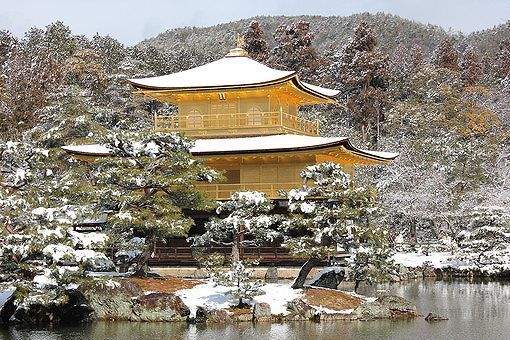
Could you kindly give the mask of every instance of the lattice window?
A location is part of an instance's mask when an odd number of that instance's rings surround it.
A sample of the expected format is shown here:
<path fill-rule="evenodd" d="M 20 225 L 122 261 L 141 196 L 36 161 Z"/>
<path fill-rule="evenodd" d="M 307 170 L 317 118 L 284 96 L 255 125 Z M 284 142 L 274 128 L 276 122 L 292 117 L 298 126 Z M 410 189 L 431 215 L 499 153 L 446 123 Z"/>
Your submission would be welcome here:
<path fill-rule="evenodd" d="M 247 117 L 247 124 L 250 125 L 262 125 L 263 123 L 263 116 L 262 111 L 259 106 L 251 106 L 247 111 L 248 116 Z"/>
<path fill-rule="evenodd" d="M 188 112 L 186 118 L 186 124 L 188 128 L 202 128 L 203 126 L 203 116 L 200 110 L 196 108 L 194 108 L 189 111 Z"/>

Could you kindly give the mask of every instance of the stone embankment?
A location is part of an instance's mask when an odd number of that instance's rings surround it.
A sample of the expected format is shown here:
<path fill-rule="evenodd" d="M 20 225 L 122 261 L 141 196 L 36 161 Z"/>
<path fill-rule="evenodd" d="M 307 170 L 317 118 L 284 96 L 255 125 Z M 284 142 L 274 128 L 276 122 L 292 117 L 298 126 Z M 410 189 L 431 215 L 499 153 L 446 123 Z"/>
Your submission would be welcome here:
<path fill-rule="evenodd" d="M 165 284 L 153 278 L 149 286 L 141 284 L 142 280 L 123 278 L 104 280 L 92 280 L 84 283 L 77 288 L 61 292 L 58 296 L 46 296 L 41 292 L 35 293 L 20 289 L 11 289 L 0 306 L 0 315 L 3 323 L 19 323 L 34 324 L 51 322 L 56 323 L 78 323 L 96 320 L 120 320 L 135 321 L 209 323 L 258 322 L 273 322 L 310 320 L 314 321 L 345 320 L 367 320 L 383 318 L 413 318 L 417 316 L 416 307 L 406 300 L 396 296 L 382 296 L 372 301 L 338 291 L 315 288 L 304 289 L 302 297 L 287 302 L 287 314 L 272 314 L 270 304 L 261 302 L 245 308 L 210 309 L 205 306 L 194 306 L 197 312 L 191 316 L 190 306 L 186 306 L 181 298 L 172 292 L 178 289 L 178 284 L 174 283 L 174 289 L 167 288 L 162 291 L 147 291 Z"/>
<path fill-rule="evenodd" d="M 435 267 L 429 262 L 424 262 L 422 265 L 413 267 L 407 267 L 403 265 L 399 265 L 397 274 L 391 277 L 391 281 L 396 282 L 419 278 L 434 278 L 442 280 L 447 280 L 456 278 L 475 279 L 510 279 L 510 270 L 500 270 L 491 272 L 483 271 L 477 268 L 472 268 L 462 267 L 458 268 L 454 267 L 443 267 L 441 268 Z"/>

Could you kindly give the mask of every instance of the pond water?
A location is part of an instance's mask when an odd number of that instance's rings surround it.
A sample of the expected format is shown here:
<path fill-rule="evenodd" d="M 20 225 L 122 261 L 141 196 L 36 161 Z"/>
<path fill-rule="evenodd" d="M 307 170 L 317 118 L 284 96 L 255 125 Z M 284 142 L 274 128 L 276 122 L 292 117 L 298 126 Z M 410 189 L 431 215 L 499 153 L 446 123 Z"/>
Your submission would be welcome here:
<path fill-rule="evenodd" d="M 253 339 L 261 340 L 274 339 L 428 339 L 510 339 L 510 282 L 482 282 L 417 280 L 411 282 L 373 287 L 364 287 L 364 293 L 374 295 L 379 290 L 388 290 L 390 293 L 405 297 L 417 304 L 419 312 L 426 315 L 429 311 L 448 316 L 451 320 L 432 323 L 427 323 L 423 318 L 407 321 L 386 320 L 368 321 L 339 321 L 318 323 L 308 322 L 290 322 L 282 324 L 269 324 L 201 325 L 188 325 L 184 323 L 141 323 L 119 322 L 101 322 L 73 327 L 55 327 L 37 328 L 11 327 L 0 330 L 0 338 L 5 339 L 75 340 L 96 339 L 122 340 L 147 339 L 157 340 L 162 339 L 202 339 L 206 340 Z"/>

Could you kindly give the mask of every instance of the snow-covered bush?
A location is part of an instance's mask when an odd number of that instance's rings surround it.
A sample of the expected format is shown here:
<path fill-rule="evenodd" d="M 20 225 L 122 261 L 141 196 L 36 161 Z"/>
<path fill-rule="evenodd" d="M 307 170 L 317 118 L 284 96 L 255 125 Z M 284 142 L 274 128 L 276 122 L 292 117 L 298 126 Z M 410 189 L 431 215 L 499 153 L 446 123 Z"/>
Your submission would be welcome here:
<path fill-rule="evenodd" d="M 465 230 L 458 234 L 458 244 L 459 248 L 454 256 L 470 266 L 476 266 L 485 272 L 492 273 L 510 269 L 510 215 L 507 210 L 502 207 L 494 206 L 480 206 L 475 208 L 469 218 L 470 221 Z"/>
<path fill-rule="evenodd" d="M 220 203 L 216 211 L 218 215 L 229 213 L 224 217 L 214 218 L 205 224 L 205 231 L 202 235 L 191 238 L 194 246 L 212 245 L 217 244 L 232 247 L 232 254 L 234 262 L 240 259 L 239 251 L 240 247 L 250 245 L 260 245 L 266 242 L 271 242 L 281 237 L 281 233 L 277 229 L 276 225 L 281 217 L 271 213 L 273 206 L 270 200 L 267 199 L 264 193 L 258 192 L 247 191 L 245 192 L 236 192 L 232 194 L 231 200 Z"/>
<path fill-rule="evenodd" d="M 133 231 L 145 235 L 145 243 L 141 253 L 136 258 L 135 271 L 137 275 L 146 275 L 147 262 L 150 257 L 152 244 L 165 238 L 186 236 L 194 221 L 183 213 L 183 209 L 205 210 L 212 208 L 212 204 L 196 187 L 196 181 L 205 179 L 211 181 L 219 176 L 214 170 L 204 167 L 201 162 L 192 159 L 190 152 L 193 142 L 175 133 L 151 133 L 119 131 L 105 135 L 99 142 L 109 150 L 112 157 L 104 157 L 96 160 L 93 165 L 95 169 L 94 177 L 100 210 L 111 210 L 107 225 L 117 236 L 114 240 L 120 246 L 133 236 Z M 128 252 L 134 249 L 121 249 Z"/>
<path fill-rule="evenodd" d="M 372 282 L 383 277 L 388 274 L 390 253 L 387 244 L 386 232 L 383 228 L 372 223 L 371 218 L 378 210 L 375 201 L 375 194 L 372 190 L 355 186 L 350 175 L 344 172 L 339 164 L 332 163 L 320 163 L 306 168 L 300 173 L 305 182 L 303 187 L 290 190 L 287 194 L 291 215 L 282 222 L 286 239 L 283 245 L 290 249 L 291 253 L 308 259 L 293 284 L 293 288 L 302 288 L 307 275 L 312 268 L 330 255 L 334 255 L 340 248 L 349 252 L 351 257 L 349 262 L 353 276 L 357 283 L 364 280 Z"/>
<path fill-rule="evenodd" d="M 212 278 L 216 285 L 231 287 L 234 287 L 226 293 L 237 299 L 239 307 L 243 306 L 245 302 L 244 301 L 250 300 L 255 296 L 260 295 L 265 293 L 260 289 L 263 285 L 262 280 L 252 280 L 251 277 L 253 270 L 247 267 L 243 261 L 233 261 L 228 271 L 224 271 L 218 270 L 213 272 Z"/>

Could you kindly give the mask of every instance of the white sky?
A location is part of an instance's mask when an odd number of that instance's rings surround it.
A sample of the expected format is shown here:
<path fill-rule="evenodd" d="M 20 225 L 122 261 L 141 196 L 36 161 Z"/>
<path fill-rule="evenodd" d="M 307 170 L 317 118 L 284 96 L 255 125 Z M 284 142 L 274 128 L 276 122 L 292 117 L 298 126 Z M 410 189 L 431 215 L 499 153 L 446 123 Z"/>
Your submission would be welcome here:
<path fill-rule="evenodd" d="M 133 45 L 146 38 L 151 37 L 168 29 L 186 26 L 208 26 L 258 15 L 296 15 L 305 14 L 346 16 L 354 13 L 367 12 L 375 13 L 380 12 L 390 13 L 421 22 L 439 25 L 447 29 L 459 30 L 467 33 L 495 26 L 510 20 L 510 0 L 328 0 L 254 0 L 248 1 L 216 0 L 65 0 L 0 0 L 0 29 L 7 29 L 20 38 L 29 28 L 34 26 L 42 28 L 51 22 L 60 20 L 70 27 L 75 34 L 83 34 L 91 38 L 97 31 L 102 35 L 109 35 L 128 45 Z"/>

